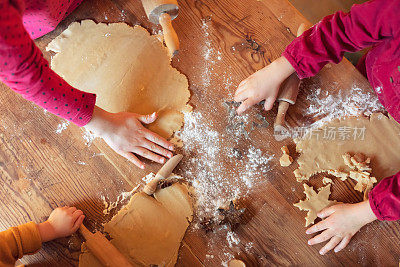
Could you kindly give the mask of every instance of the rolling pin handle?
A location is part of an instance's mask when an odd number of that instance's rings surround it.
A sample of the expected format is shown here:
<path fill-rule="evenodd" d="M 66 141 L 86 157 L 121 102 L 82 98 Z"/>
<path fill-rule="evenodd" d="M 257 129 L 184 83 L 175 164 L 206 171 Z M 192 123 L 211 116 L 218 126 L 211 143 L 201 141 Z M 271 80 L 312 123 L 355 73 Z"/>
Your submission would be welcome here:
<path fill-rule="evenodd" d="M 160 15 L 159 20 L 160 25 L 162 26 L 164 38 L 165 43 L 170 52 L 172 56 L 175 56 L 179 51 L 179 40 L 177 34 L 172 25 L 171 18 L 171 17 L 168 13 L 164 13 Z"/>
<path fill-rule="evenodd" d="M 290 103 L 286 101 L 280 101 L 279 103 L 277 116 L 276 117 L 275 125 L 279 125 L 283 126 L 285 121 L 285 117 L 289 107 Z"/>
<path fill-rule="evenodd" d="M 179 163 L 182 159 L 184 155 L 178 154 L 168 160 L 155 176 L 155 178 L 146 184 L 143 190 L 143 192 L 147 194 L 148 195 L 152 195 L 157 189 L 158 185 L 160 181 L 168 178 L 172 171 Z"/>
<path fill-rule="evenodd" d="M 83 222 L 79 228 L 80 232 L 85 239 L 87 240 L 92 234 L 83 224 Z"/>
<path fill-rule="evenodd" d="M 146 184 L 143 190 L 143 192 L 150 196 L 154 194 L 154 193 L 157 189 L 158 183 L 163 179 L 160 179 L 156 178 L 152 180 L 147 184 Z"/>

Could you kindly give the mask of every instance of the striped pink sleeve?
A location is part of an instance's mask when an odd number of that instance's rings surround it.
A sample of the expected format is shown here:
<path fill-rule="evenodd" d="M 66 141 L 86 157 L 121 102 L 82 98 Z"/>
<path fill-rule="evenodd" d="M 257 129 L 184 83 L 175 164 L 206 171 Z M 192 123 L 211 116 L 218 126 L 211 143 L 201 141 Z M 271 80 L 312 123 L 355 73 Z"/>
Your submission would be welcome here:
<path fill-rule="evenodd" d="M 72 87 L 53 71 L 50 68 L 42 53 L 30 37 L 23 26 L 21 14 L 9 1 L 0 0 L 0 80 L 26 99 L 33 102 L 54 114 L 70 121 L 79 126 L 84 126 L 91 120 L 96 99 L 96 95 L 80 91 Z"/>

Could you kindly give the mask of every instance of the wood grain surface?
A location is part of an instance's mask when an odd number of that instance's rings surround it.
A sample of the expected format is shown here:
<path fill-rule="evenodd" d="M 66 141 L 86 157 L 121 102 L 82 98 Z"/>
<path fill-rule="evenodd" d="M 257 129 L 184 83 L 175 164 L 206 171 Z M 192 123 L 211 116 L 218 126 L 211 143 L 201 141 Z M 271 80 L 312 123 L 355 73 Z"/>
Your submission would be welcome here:
<path fill-rule="evenodd" d="M 26 101 L 1 84 L 0 108 L 0 230 L 30 221 L 42 222 L 56 206 L 74 205 L 83 210 L 87 217 L 85 223 L 91 229 L 97 229 L 115 213 L 115 209 L 108 215 L 103 214 L 103 196 L 109 201 L 116 201 L 117 197 L 142 182 L 141 178 L 150 171 L 156 172 L 160 165 L 148 163 L 147 171 L 139 170 L 115 153 L 101 140 L 97 139 L 87 145 L 82 130 L 72 124 L 58 134 L 57 127 L 65 121 Z M 304 214 L 292 205 L 304 198 L 302 185 L 296 182 L 292 172 L 297 165 L 282 169 L 278 162 L 281 146 L 287 144 L 292 152 L 295 145 L 289 140 L 280 143 L 274 140 L 272 126 L 251 132 L 249 138 L 240 139 L 237 146 L 238 150 L 253 146 L 277 155 L 273 160 L 271 171 L 262 177 L 266 181 L 253 189 L 243 201 L 246 211 L 242 222 L 234 232 L 241 241 L 229 247 L 225 236 L 199 229 L 190 229 L 186 235 L 180 252 L 178 266 L 219 266 L 231 256 L 244 260 L 248 266 L 294 265 L 303 266 L 397 266 L 400 258 L 400 228 L 397 222 L 375 222 L 362 229 L 343 252 L 319 256 L 318 251 L 321 246 L 308 247 L 304 224 Z M 286 0 L 241 1 L 237 0 L 189 0 L 180 2 L 180 15 L 173 22 L 181 43 L 180 54 L 173 59 L 172 65 L 188 77 L 192 94 L 191 101 L 195 112 L 201 112 L 205 119 L 213 122 L 213 129 L 222 133 L 226 131 L 228 115 L 223 103 L 232 99 L 232 94 L 240 81 L 280 56 L 285 47 L 294 39 L 297 28 L 306 19 Z M 98 22 L 125 22 L 131 25 L 140 24 L 152 32 L 158 32 L 160 28 L 148 22 L 140 1 L 114 0 L 85 0 L 56 30 L 35 42 L 44 51 L 45 46 L 71 23 L 85 19 L 92 19 Z M 342 90 L 349 94 L 355 84 L 365 92 L 373 92 L 367 80 L 359 74 L 349 62 L 344 61 L 338 65 L 330 65 L 315 77 L 306 81 L 303 85 L 296 105 L 289 110 L 288 123 L 293 126 L 310 124 L 315 118 L 303 115 L 309 104 L 307 98 L 310 88 L 319 87 L 333 95 Z M 80 236 L 45 243 L 39 253 L 22 258 L 22 262 L 42 266 L 74 266 L 78 264 Z M 345 202 L 357 202 L 362 200 L 362 195 L 353 190 L 354 182 L 336 182 L 333 187 L 332 198 Z M 220 155 L 221 168 L 230 169 L 229 177 L 236 177 L 235 162 L 226 155 Z M 257 114 L 265 115 L 271 126 L 277 110 L 266 113 L 257 107 L 252 110 L 250 119 Z M 182 174 L 189 163 L 184 160 L 176 172 Z M 310 185 L 322 186 L 321 179 L 313 178 Z M 228 145 L 233 141 L 228 137 L 221 141 Z M 46 58 L 50 59 L 50 54 L 44 52 Z M 184 155 L 189 158 L 197 155 Z"/>

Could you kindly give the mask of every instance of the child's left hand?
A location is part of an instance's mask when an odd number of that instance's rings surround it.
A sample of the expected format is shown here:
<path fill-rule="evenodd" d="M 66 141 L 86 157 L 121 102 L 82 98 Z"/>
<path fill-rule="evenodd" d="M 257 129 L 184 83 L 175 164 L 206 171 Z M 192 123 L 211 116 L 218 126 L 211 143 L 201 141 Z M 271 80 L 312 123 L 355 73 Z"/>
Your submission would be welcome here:
<path fill-rule="evenodd" d="M 365 225 L 377 219 L 371 208 L 368 201 L 369 200 L 355 204 L 340 204 L 324 209 L 318 213 L 318 216 L 324 220 L 307 229 L 306 234 L 313 234 L 321 231 L 321 233 L 307 241 L 310 246 L 330 240 L 319 252 L 322 255 L 333 249 L 338 252 L 345 248 L 349 243 L 352 237 Z"/>

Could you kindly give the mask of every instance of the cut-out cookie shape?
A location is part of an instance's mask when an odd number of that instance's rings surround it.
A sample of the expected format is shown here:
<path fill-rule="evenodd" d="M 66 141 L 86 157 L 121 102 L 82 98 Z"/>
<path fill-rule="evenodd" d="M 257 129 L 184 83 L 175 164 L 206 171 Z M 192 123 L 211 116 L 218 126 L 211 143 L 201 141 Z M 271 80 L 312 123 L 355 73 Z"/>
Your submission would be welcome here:
<path fill-rule="evenodd" d="M 329 200 L 331 184 L 328 185 L 319 189 L 318 193 L 314 191 L 313 187 L 308 186 L 307 184 L 303 184 L 304 188 L 304 192 L 306 196 L 306 200 L 302 200 L 294 205 L 295 206 L 302 210 L 308 211 L 306 218 L 305 216 L 306 222 L 306 227 L 313 223 L 317 217 L 317 213 L 324 209 L 324 208 L 328 207 L 337 203 L 336 201 Z"/>
<path fill-rule="evenodd" d="M 280 165 L 283 167 L 287 167 L 291 165 L 293 161 L 293 159 L 290 155 L 287 146 L 283 146 L 282 148 L 281 146 L 282 155 L 279 161 L 280 161 Z"/>

